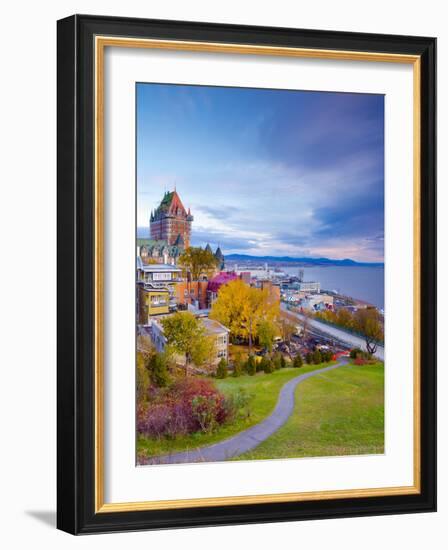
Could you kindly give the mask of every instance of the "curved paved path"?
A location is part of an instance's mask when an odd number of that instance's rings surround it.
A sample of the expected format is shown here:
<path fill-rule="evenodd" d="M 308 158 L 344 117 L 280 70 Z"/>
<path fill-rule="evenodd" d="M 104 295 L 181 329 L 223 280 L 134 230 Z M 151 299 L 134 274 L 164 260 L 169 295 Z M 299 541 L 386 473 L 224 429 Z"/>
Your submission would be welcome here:
<path fill-rule="evenodd" d="M 300 375 L 287 382 L 281 389 L 275 409 L 268 417 L 259 423 L 232 437 L 215 444 L 191 450 L 155 457 L 148 459 L 147 464 L 167 464 L 224 461 L 251 450 L 273 434 L 286 422 L 293 412 L 294 408 L 294 395 L 297 385 L 307 379 L 317 374 L 335 369 L 347 363 L 347 359 L 342 359 L 336 364 Z"/>

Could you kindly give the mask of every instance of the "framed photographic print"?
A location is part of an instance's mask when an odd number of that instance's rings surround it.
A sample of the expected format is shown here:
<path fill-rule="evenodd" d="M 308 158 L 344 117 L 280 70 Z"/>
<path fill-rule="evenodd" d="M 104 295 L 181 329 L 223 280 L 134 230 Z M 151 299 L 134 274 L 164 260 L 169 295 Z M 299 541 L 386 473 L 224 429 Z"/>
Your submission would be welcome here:
<path fill-rule="evenodd" d="M 58 528 L 72 534 L 433 511 L 436 503 L 435 424 L 436 253 L 435 214 L 435 38 L 429 38 L 75 15 L 58 22 Z"/>

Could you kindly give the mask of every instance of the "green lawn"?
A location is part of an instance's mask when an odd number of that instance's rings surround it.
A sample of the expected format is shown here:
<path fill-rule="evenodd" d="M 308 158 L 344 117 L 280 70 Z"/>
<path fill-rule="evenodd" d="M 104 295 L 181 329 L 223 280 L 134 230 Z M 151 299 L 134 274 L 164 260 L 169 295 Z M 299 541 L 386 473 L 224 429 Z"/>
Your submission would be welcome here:
<path fill-rule="evenodd" d="M 349 365 L 330 371 L 316 375 L 300 384 L 296 390 L 295 409 L 293 414 L 283 427 L 252 451 L 239 456 L 234 460 L 264 459 L 366 454 L 380 454 L 384 452 L 384 367 L 381 362 L 374 365 L 357 366 Z"/>
<path fill-rule="evenodd" d="M 254 396 L 250 404 L 251 414 L 249 418 L 242 418 L 220 427 L 214 433 L 208 434 L 202 432 L 172 439 L 151 439 L 140 437 L 137 442 L 137 451 L 149 457 L 197 448 L 204 445 L 212 444 L 232 436 L 245 429 L 259 422 L 271 413 L 275 406 L 281 387 L 292 378 L 304 373 L 327 366 L 331 363 L 317 365 L 307 365 L 299 369 L 289 368 L 278 370 L 270 374 L 258 373 L 254 376 L 245 375 L 237 378 L 229 377 L 223 380 L 215 380 L 216 386 L 228 396 L 237 392 L 239 388 L 243 388 Z"/>

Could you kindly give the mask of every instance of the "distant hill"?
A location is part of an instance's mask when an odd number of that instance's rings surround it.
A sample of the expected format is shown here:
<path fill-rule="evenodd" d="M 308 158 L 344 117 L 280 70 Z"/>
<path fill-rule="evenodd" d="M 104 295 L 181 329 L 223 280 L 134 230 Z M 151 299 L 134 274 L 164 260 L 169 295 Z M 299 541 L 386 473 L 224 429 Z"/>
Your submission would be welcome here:
<path fill-rule="evenodd" d="M 287 256 L 280 257 L 274 256 L 253 256 L 241 254 L 231 254 L 229 255 L 225 255 L 225 260 L 232 262 L 255 262 L 280 263 L 296 264 L 302 266 L 372 266 L 370 267 L 379 266 L 384 266 L 384 263 L 379 263 L 357 262 L 351 259 L 343 259 L 341 260 L 325 258 L 317 258 L 305 257 L 295 258 Z"/>

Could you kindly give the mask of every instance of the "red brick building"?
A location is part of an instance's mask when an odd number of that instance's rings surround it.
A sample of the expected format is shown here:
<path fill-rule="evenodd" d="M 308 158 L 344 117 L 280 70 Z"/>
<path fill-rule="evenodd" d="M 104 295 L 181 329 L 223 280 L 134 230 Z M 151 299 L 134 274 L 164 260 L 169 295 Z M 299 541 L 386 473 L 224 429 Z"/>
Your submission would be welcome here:
<path fill-rule="evenodd" d="M 190 210 L 186 211 L 176 190 L 170 192 L 166 192 L 159 206 L 150 216 L 150 236 L 153 241 L 164 241 L 169 246 L 174 246 L 187 248 L 190 246 L 191 226 L 193 219 Z"/>
<path fill-rule="evenodd" d="M 189 304 L 195 305 L 199 309 L 206 309 L 208 306 L 208 298 L 207 293 L 208 281 L 189 281 L 185 280 L 176 284 L 176 300 L 179 305 L 186 306 Z"/>

